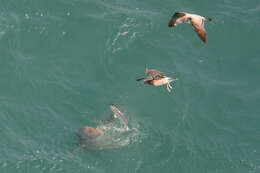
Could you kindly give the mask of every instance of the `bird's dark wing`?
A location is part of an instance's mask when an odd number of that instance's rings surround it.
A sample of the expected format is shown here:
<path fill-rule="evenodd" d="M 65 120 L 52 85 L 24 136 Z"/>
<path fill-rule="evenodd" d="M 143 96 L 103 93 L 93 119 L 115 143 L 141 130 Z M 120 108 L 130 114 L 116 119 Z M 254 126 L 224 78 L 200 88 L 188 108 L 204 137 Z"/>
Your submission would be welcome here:
<path fill-rule="evenodd" d="M 180 18 L 181 17 L 185 16 L 186 14 L 182 12 L 178 12 L 174 13 L 174 14 L 170 20 L 168 24 L 168 27 L 173 27 L 176 22 L 176 20 Z"/>
<path fill-rule="evenodd" d="M 200 22 L 202 21 L 192 19 L 191 22 L 192 25 L 194 29 L 200 38 L 205 44 L 207 40 L 206 34 L 207 36 L 206 31 L 204 27 L 204 22 Z"/>
<path fill-rule="evenodd" d="M 165 74 L 157 70 L 148 68 L 147 67 L 146 72 L 147 78 L 153 78 L 151 79 L 156 80 L 166 77 Z"/>

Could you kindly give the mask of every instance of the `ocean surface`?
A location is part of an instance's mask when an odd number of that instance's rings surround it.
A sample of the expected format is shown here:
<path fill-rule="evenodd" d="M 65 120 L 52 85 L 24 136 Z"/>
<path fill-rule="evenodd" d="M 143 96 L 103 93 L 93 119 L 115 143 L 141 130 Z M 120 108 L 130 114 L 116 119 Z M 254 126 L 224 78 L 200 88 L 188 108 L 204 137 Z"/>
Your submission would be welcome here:
<path fill-rule="evenodd" d="M 221 0 L 217 1 L 193 0 L 64 0 L 0 0 L 0 173 L 7 173 L 135 173 L 260 173 L 260 0 Z M 113 142 L 118 146 L 98 149 L 82 149 L 75 153 L 71 153 L 80 144 L 74 132 L 86 125 L 99 128 L 112 114 L 108 103 L 116 104 L 129 120 L 129 132 L 119 128 L 120 134 Z M 204 45 L 188 23 L 174 28 L 168 28 L 168 22 L 175 11 L 184 11 L 212 18 L 213 21 L 205 24 L 208 41 Z M 165 86 L 155 87 L 136 82 L 136 79 L 144 76 L 146 67 L 158 69 L 168 76 L 180 78 L 174 84 L 173 92 L 169 94 Z M 108 140 L 98 141 L 99 145 Z"/>

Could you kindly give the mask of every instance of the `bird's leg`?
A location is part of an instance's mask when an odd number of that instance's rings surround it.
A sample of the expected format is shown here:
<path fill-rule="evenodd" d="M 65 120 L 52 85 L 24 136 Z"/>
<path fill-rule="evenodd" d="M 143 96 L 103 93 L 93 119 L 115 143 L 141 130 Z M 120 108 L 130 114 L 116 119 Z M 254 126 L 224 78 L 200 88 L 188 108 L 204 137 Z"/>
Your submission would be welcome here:
<path fill-rule="evenodd" d="M 171 92 L 171 90 L 169 86 L 169 84 L 168 82 L 166 86 L 169 93 Z"/>
<path fill-rule="evenodd" d="M 168 84 L 170 89 L 174 88 L 169 84 L 171 83 L 168 83 Z"/>

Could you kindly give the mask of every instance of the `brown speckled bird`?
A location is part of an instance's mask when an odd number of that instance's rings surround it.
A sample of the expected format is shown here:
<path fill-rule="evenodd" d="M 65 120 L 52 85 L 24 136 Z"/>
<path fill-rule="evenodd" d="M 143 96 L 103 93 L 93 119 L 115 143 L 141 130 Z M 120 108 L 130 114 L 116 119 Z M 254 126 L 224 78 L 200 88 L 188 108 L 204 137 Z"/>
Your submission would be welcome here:
<path fill-rule="evenodd" d="M 157 70 L 149 68 L 146 68 L 146 73 L 147 77 L 145 78 L 141 78 L 136 80 L 139 81 L 144 80 L 144 84 L 147 84 L 155 86 L 159 86 L 163 85 L 167 84 L 166 85 L 168 92 L 172 92 L 171 91 L 173 87 L 169 84 L 172 82 L 178 80 L 178 78 L 174 78 L 168 77 L 163 73 Z"/>

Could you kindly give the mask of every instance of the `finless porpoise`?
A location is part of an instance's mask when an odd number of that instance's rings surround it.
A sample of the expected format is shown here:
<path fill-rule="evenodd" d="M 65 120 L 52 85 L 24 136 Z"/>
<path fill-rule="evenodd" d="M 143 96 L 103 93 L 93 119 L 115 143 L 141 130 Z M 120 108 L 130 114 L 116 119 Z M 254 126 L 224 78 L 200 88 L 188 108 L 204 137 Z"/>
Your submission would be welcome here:
<path fill-rule="evenodd" d="M 78 138 L 80 142 L 80 144 L 77 148 L 73 150 L 73 154 L 74 153 L 81 149 L 81 148 L 88 147 L 88 145 L 94 146 L 98 147 L 101 146 L 98 140 L 103 138 L 105 140 L 109 138 L 109 134 L 108 136 L 105 131 L 97 127 L 85 126 L 81 128 L 76 132 L 76 135 Z M 128 122 L 124 114 L 120 111 L 118 107 L 117 107 L 113 104 L 109 104 L 111 109 L 113 113 L 110 118 L 110 120 L 105 123 L 107 124 L 111 124 L 115 119 L 119 118 L 124 125 L 126 131 L 129 131 Z M 108 148 L 111 146 L 105 146 Z"/>

